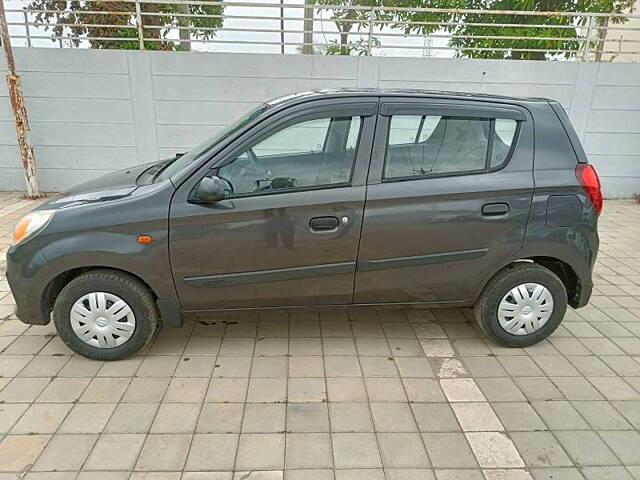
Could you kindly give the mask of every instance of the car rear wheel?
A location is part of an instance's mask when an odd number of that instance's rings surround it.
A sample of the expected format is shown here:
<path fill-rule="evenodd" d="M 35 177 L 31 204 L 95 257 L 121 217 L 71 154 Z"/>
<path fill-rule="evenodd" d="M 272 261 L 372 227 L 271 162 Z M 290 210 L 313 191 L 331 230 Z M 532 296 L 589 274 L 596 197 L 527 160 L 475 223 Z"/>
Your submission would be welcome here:
<path fill-rule="evenodd" d="M 484 333 L 501 345 L 511 347 L 520 347 L 535 344 L 549 336 L 559 325 L 565 314 L 567 306 L 567 294 L 564 284 L 555 274 L 546 268 L 536 264 L 527 262 L 520 262 L 503 269 L 489 282 L 475 306 L 476 319 Z"/>
<path fill-rule="evenodd" d="M 152 341 L 159 325 L 159 318 L 154 298 L 147 288 L 137 278 L 122 272 L 107 270 L 95 270 L 79 275 L 63 288 L 56 300 L 52 314 L 54 323 L 60 337 L 67 346 L 80 355 L 97 360 L 115 360 L 125 358 L 135 353 Z"/>

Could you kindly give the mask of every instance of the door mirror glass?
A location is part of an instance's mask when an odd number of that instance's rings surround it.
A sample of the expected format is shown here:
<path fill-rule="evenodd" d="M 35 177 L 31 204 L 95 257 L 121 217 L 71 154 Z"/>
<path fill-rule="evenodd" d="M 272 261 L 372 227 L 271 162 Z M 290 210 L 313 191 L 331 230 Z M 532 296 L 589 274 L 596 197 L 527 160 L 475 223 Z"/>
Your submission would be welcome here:
<path fill-rule="evenodd" d="M 205 176 L 198 184 L 195 188 L 192 195 L 192 201 L 199 203 L 214 203 L 224 199 L 225 197 L 225 182 L 217 176 L 212 175 L 210 176 Z"/>

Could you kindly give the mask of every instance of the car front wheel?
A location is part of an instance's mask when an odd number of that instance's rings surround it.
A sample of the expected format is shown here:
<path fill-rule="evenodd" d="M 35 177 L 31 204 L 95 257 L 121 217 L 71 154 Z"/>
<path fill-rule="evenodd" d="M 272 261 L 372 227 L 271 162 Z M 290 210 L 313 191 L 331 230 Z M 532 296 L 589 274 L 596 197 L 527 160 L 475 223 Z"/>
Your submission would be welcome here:
<path fill-rule="evenodd" d="M 159 325 L 159 318 L 153 295 L 137 278 L 122 272 L 107 270 L 95 270 L 81 274 L 64 287 L 56 299 L 52 315 L 58 334 L 65 344 L 75 352 L 86 357 L 98 360 L 115 360 L 125 358 L 135 353 L 152 341 Z"/>

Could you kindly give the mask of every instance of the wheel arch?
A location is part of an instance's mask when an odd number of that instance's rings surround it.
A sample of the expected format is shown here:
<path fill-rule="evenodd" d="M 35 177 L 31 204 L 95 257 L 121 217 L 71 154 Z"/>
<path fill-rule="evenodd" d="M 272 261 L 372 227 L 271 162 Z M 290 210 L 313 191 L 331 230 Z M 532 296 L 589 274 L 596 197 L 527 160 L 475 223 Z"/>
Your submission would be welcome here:
<path fill-rule="evenodd" d="M 144 285 L 151 294 L 157 303 L 158 295 L 150 285 L 145 280 L 135 273 L 119 268 L 109 266 L 95 265 L 90 266 L 76 267 L 59 273 L 48 283 L 43 292 L 41 299 L 41 309 L 43 313 L 43 318 L 50 318 L 50 314 L 52 310 L 56 299 L 64 287 L 75 278 L 82 274 L 90 271 L 103 270 L 107 270 L 122 273 L 131 276 Z"/>
<path fill-rule="evenodd" d="M 511 267 L 515 264 L 522 262 L 534 263 L 541 266 L 545 267 L 559 277 L 567 292 L 568 304 L 575 308 L 578 308 L 581 295 L 581 282 L 576 272 L 570 264 L 555 257 L 549 256 L 530 256 L 526 257 L 514 259 L 503 265 L 486 277 L 477 292 L 474 300 L 476 302 L 489 283 L 494 277 L 504 270 Z"/>

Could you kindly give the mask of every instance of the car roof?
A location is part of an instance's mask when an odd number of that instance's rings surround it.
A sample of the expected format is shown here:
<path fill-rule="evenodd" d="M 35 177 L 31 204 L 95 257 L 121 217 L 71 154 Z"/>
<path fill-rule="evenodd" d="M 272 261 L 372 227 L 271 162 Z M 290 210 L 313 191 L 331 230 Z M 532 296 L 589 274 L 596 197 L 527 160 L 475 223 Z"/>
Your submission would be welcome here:
<path fill-rule="evenodd" d="M 513 103 L 548 103 L 554 101 L 546 98 L 522 97 L 515 97 L 491 94 L 464 92 L 447 91 L 414 89 L 389 89 L 367 88 L 331 88 L 305 91 L 283 96 L 267 102 L 268 105 L 273 106 L 287 104 L 312 99 L 343 97 L 348 98 L 352 97 L 375 96 L 403 97 L 412 98 L 418 97 L 431 98 L 441 98 L 465 100 L 490 101 L 497 101 Z"/>

